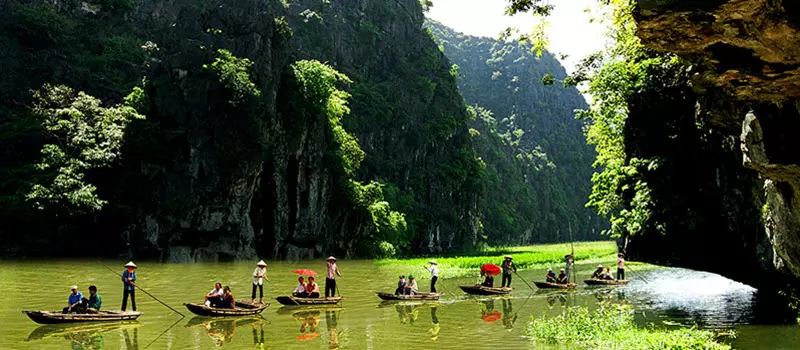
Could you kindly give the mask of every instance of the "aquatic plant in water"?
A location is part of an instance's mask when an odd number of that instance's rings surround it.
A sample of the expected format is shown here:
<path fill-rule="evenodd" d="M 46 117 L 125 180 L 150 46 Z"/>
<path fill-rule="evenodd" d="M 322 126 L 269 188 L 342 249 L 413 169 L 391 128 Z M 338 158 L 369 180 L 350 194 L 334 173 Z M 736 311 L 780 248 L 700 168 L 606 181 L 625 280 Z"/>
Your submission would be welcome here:
<path fill-rule="evenodd" d="M 539 343 L 564 345 L 571 349 L 625 349 L 630 350 L 643 349 L 731 349 L 730 346 L 719 341 L 722 334 L 707 330 L 702 330 L 695 327 L 675 329 L 658 328 L 651 324 L 645 327 L 637 326 L 634 320 L 634 311 L 630 306 L 601 304 L 599 308 L 591 311 L 585 307 L 574 307 L 566 309 L 562 314 L 556 317 L 533 317 L 528 325 L 527 333 L 534 343 Z M 732 338 L 736 335 L 730 331 L 723 336 Z"/>

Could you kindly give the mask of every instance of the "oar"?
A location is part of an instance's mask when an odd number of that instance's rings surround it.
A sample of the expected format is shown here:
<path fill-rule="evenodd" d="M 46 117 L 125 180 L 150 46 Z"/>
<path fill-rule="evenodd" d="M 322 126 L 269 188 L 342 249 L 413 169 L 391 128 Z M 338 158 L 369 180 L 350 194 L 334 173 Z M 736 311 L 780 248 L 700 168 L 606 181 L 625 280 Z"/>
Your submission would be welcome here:
<path fill-rule="evenodd" d="M 179 315 L 183 317 L 185 317 L 185 315 L 184 315 L 168 305 L 151 294 L 142 288 L 135 284 L 134 285 L 134 286 L 152 298 L 171 310 Z M 122 278 L 122 274 L 117 274 L 117 272 L 105 265 L 102 265 L 105 267 L 110 271 L 116 275 Z"/>
<path fill-rule="evenodd" d="M 640 275 L 642 274 L 635 273 L 636 277 L 643 281 L 647 284 L 649 284 L 649 281 L 642 276 Z M 630 267 L 630 266 L 626 264 L 626 266 L 633 274 L 634 272 Z"/>
<path fill-rule="evenodd" d="M 520 275 L 515 271 L 514 270 L 514 274 L 515 274 L 530 288 L 533 292 L 534 290 L 530 284 Z"/>
<path fill-rule="evenodd" d="M 180 319 L 179 319 L 164 331 L 157 337 L 147 345 L 144 349 L 146 349 L 150 346 L 162 336 L 166 333 L 181 321 L 182 321 L 183 317 Z"/>

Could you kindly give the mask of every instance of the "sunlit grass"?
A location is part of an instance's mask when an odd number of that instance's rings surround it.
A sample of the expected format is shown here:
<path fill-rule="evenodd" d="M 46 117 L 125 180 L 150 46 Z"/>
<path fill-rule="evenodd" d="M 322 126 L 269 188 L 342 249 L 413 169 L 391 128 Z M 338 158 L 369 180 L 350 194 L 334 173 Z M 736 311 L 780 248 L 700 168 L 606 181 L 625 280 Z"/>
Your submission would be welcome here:
<path fill-rule="evenodd" d="M 499 247 L 489 248 L 472 256 L 439 257 L 404 259 L 391 259 L 377 260 L 376 264 L 387 273 L 399 274 L 418 273 L 424 272 L 420 268 L 432 258 L 438 261 L 441 278 L 448 278 L 470 276 L 476 275 L 478 270 L 483 264 L 492 263 L 499 265 L 506 254 L 511 254 L 518 269 L 531 269 L 562 266 L 565 255 L 571 252 L 572 246 L 568 243 L 565 244 L 549 244 L 514 247 Z M 574 243 L 576 263 L 590 263 L 615 261 L 617 249 L 614 242 L 604 241 L 596 241 L 594 242 L 578 242 Z"/>
<path fill-rule="evenodd" d="M 600 308 L 592 311 L 585 307 L 575 307 L 566 309 L 561 315 L 554 317 L 532 317 L 527 333 L 534 344 L 544 344 L 564 346 L 570 349 L 630 349 L 634 350 L 655 349 L 680 349 L 684 350 L 701 349 L 715 350 L 732 349 L 729 345 L 719 342 L 720 334 L 707 330 L 702 330 L 695 328 L 665 329 L 652 326 L 640 327 L 635 324 L 633 310 L 627 306 L 601 304 Z M 724 336 L 735 337 L 734 333 L 728 333 Z"/>

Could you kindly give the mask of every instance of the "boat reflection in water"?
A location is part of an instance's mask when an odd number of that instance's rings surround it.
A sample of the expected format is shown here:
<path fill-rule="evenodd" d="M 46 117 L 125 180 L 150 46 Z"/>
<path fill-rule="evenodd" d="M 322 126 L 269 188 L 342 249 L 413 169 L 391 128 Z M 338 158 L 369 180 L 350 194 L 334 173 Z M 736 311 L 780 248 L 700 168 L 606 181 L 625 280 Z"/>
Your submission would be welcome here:
<path fill-rule="evenodd" d="M 187 322 L 186 327 L 195 328 L 204 328 L 207 334 L 213 341 L 216 346 L 221 346 L 226 343 L 230 343 L 234 336 L 236 327 L 238 326 L 251 325 L 253 329 L 254 346 L 259 347 L 264 347 L 264 333 L 263 326 L 267 321 L 260 317 L 253 316 L 247 317 L 225 318 L 210 318 L 202 316 L 196 316 Z M 261 338 L 259 340 L 256 328 L 261 328 Z"/>
<path fill-rule="evenodd" d="M 65 326 L 66 325 L 47 325 L 41 326 L 33 330 L 25 341 L 34 341 L 47 338 L 62 337 L 70 343 L 72 349 L 79 350 L 98 350 L 104 348 L 104 334 L 113 331 L 122 330 L 126 345 L 127 350 L 138 350 L 138 328 L 143 324 L 136 322 L 127 322 L 123 323 L 114 323 L 84 324 Z M 132 330 L 133 336 L 130 335 L 129 330 Z"/>
<path fill-rule="evenodd" d="M 481 310 L 481 319 L 485 322 L 495 322 L 503 317 L 500 312 L 494 310 L 494 305 L 495 301 L 493 298 L 488 300 L 484 300 L 479 303 Z"/>
<path fill-rule="evenodd" d="M 338 324 L 338 311 L 329 310 L 325 311 L 326 325 L 329 337 L 329 349 L 338 349 L 344 332 L 342 330 L 341 332 L 337 330 Z"/>
<path fill-rule="evenodd" d="M 295 320 L 300 323 L 299 330 L 301 335 L 295 338 L 298 340 L 303 341 L 313 339 L 319 337 L 320 335 L 317 331 L 317 327 L 319 326 L 321 315 L 321 311 L 317 310 L 310 310 L 308 311 L 301 311 L 297 312 L 292 315 Z"/>
<path fill-rule="evenodd" d="M 438 308 L 434 306 L 430 310 L 432 326 L 427 332 L 430 337 L 430 339 L 434 342 L 438 340 L 441 327 L 440 327 L 438 318 L 436 314 Z"/>

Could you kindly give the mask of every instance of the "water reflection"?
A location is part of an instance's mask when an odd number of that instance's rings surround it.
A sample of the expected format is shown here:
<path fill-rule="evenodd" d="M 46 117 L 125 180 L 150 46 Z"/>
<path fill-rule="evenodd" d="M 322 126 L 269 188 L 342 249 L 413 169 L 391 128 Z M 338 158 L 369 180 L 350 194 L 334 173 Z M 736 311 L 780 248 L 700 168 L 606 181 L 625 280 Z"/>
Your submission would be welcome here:
<path fill-rule="evenodd" d="M 494 310 L 494 306 L 495 300 L 493 299 L 489 299 L 487 300 L 483 300 L 479 303 L 481 311 L 481 319 L 485 322 L 495 322 L 500 319 L 501 319 L 502 315 L 500 312 Z"/>
<path fill-rule="evenodd" d="M 126 350 L 138 350 L 138 328 L 143 325 L 135 321 L 134 323 L 99 324 L 63 325 L 47 325 L 41 326 L 33 330 L 26 339 L 26 341 L 35 341 L 50 338 L 55 338 L 62 337 L 69 342 L 72 349 L 79 350 L 99 350 L 105 348 L 105 333 L 121 329 L 126 341 Z M 133 337 L 130 336 L 129 329 L 133 331 Z"/>
<path fill-rule="evenodd" d="M 503 315 L 502 322 L 505 328 L 509 331 L 513 330 L 514 324 L 516 322 L 518 315 L 514 313 L 512 299 L 503 299 L 502 302 L 503 311 Z"/>
<path fill-rule="evenodd" d="M 340 341 L 342 333 L 337 330 L 338 324 L 338 311 L 325 311 L 326 320 L 326 324 L 329 337 L 329 349 L 338 349 L 340 345 Z"/>
<path fill-rule="evenodd" d="M 427 333 L 432 341 L 436 342 L 438 340 L 441 329 L 437 315 L 436 315 L 438 308 L 435 306 L 431 307 L 430 311 L 432 327 L 427 331 Z"/>
<path fill-rule="evenodd" d="M 300 311 L 293 314 L 292 317 L 298 322 L 300 335 L 296 337 L 296 340 L 303 341 L 313 339 L 320 336 L 320 334 L 316 332 L 320 322 L 321 314 L 320 310 L 310 310 L 308 311 Z"/>
<path fill-rule="evenodd" d="M 189 320 L 186 327 L 195 328 L 201 328 L 205 329 L 206 333 L 212 340 L 214 345 L 218 347 L 231 342 L 234 336 L 235 332 L 237 326 L 252 325 L 253 331 L 254 345 L 264 347 L 264 336 L 263 325 L 267 321 L 260 317 L 228 318 L 209 318 L 201 316 L 197 316 Z M 257 336 L 256 328 L 261 328 L 261 337 L 259 341 Z M 128 339 L 126 335 L 126 344 L 128 343 Z M 134 342 L 139 343 L 135 339 Z"/>

